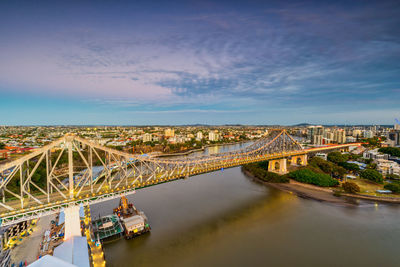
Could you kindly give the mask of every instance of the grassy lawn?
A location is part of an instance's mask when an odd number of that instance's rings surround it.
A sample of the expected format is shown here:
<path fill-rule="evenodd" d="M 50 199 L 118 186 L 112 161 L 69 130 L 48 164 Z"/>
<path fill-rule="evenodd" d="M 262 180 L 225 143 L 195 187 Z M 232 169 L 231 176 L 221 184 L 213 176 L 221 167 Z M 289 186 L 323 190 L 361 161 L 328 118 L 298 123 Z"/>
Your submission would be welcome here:
<path fill-rule="evenodd" d="M 355 179 L 349 179 L 347 180 L 355 183 L 360 187 L 361 191 L 360 193 L 374 193 L 377 191 L 375 190 L 383 189 L 383 185 L 379 184 L 369 181 L 362 179 L 359 178 Z"/>
<path fill-rule="evenodd" d="M 400 195 L 392 194 L 382 194 L 376 193 L 376 190 L 383 189 L 383 184 L 379 184 L 363 179 L 358 178 L 356 179 L 348 179 L 347 181 L 356 183 L 360 188 L 360 193 L 374 196 L 387 197 L 400 197 Z"/>

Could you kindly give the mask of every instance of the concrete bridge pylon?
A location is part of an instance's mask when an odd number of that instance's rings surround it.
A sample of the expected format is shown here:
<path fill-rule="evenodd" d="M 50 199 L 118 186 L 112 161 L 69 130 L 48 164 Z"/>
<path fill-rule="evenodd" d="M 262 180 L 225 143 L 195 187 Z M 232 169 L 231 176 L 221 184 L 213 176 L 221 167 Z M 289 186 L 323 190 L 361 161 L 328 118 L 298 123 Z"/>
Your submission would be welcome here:
<path fill-rule="evenodd" d="M 304 155 L 300 155 L 292 156 L 291 159 L 291 165 L 295 165 L 306 166 L 308 163 L 308 159 L 307 154 L 302 154 Z"/>
<path fill-rule="evenodd" d="M 270 160 L 268 163 L 268 171 L 269 171 L 281 174 L 285 174 L 288 172 L 287 169 L 287 159 L 285 158 L 280 159 Z"/>

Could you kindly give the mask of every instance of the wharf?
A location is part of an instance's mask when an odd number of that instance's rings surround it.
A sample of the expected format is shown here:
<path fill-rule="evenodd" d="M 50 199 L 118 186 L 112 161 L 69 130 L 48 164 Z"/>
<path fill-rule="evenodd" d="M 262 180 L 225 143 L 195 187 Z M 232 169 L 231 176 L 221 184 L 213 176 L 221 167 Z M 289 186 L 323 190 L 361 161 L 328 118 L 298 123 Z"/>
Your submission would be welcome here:
<path fill-rule="evenodd" d="M 84 211 L 85 213 L 84 225 L 85 229 L 84 232 L 87 239 L 88 244 L 90 253 L 90 257 L 92 265 L 90 266 L 97 267 L 102 267 L 106 265 L 105 259 L 104 258 L 104 254 L 101 243 L 100 241 L 94 241 L 92 238 L 93 233 L 91 229 L 93 225 L 91 221 L 90 207 L 86 206 Z"/>

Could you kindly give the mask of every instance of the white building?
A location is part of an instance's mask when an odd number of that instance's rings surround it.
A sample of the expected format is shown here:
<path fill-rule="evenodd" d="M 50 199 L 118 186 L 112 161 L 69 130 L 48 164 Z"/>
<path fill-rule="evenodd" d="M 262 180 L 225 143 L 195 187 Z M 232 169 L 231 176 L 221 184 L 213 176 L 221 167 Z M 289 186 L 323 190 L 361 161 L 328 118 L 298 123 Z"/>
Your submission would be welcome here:
<path fill-rule="evenodd" d="M 313 138 L 313 144 L 318 145 L 322 145 L 323 143 L 323 136 L 321 135 L 314 135 Z"/>
<path fill-rule="evenodd" d="M 364 138 L 372 138 L 374 135 L 373 131 L 369 130 L 365 131 L 364 130 L 363 136 L 364 134 Z"/>
<path fill-rule="evenodd" d="M 146 133 L 143 135 L 143 142 L 151 142 L 152 140 L 152 134 Z"/>
<path fill-rule="evenodd" d="M 353 143 L 357 141 L 357 139 L 355 137 L 351 136 L 347 136 L 346 138 L 346 142 L 351 143 Z"/>
<path fill-rule="evenodd" d="M 210 131 L 209 134 L 209 140 L 212 141 L 218 141 L 219 139 L 219 134 L 215 131 Z"/>
<path fill-rule="evenodd" d="M 346 133 L 343 129 L 339 129 L 334 131 L 334 141 L 338 143 L 338 144 L 342 144 L 346 142 Z"/>
<path fill-rule="evenodd" d="M 376 159 L 377 165 L 377 170 L 382 173 L 382 174 L 387 175 L 391 174 L 400 175 L 400 165 L 397 163 L 396 162 L 384 159 L 378 159 L 377 161 Z"/>
<path fill-rule="evenodd" d="M 198 140 L 202 140 L 203 138 L 203 134 L 200 130 L 198 133 L 197 131 L 196 138 Z"/>
<path fill-rule="evenodd" d="M 165 130 L 164 135 L 166 137 L 172 137 L 176 134 L 174 134 L 174 129 L 169 129 L 171 128 Z"/>
<path fill-rule="evenodd" d="M 323 158 L 321 159 L 327 160 L 327 154 L 325 153 L 316 153 L 316 155 L 314 156 L 318 157 Z"/>
<path fill-rule="evenodd" d="M 389 155 L 378 152 L 378 149 L 373 149 L 375 150 L 369 150 L 364 152 L 363 155 L 364 158 L 376 160 L 383 159 L 387 160 L 389 157 Z"/>

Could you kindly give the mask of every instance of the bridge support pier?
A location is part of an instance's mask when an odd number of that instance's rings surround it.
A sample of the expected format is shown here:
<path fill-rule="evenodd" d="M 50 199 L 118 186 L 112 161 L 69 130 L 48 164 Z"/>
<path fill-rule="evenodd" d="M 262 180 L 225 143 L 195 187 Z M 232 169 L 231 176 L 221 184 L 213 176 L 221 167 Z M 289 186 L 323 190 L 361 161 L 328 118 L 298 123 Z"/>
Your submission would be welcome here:
<path fill-rule="evenodd" d="M 307 154 L 303 154 L 305 155 L 292 156 L 291 159 L 291 165 L 298 165 L 305 166 L 309 163 L 308 162 Z"/>
<path fill-rule="evenodd" d="M 268 171 L 277 173 L 282 174 L 286 174 L 287 172 L 287 159 L 285 158 L 282 159 L 270 160 L 268 166 Z"/>
<path fill-rule="evenodd" d="M 65 219 L 65 235 L 64 239 L 66 240 L 74 236 L 81 236 L 80 217 L 79 211 L 81 206 L 75 205 L 64 209 Z"/>

